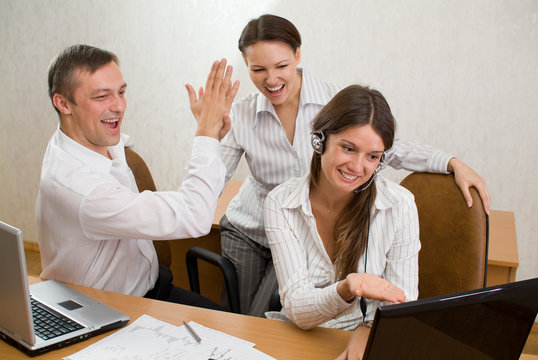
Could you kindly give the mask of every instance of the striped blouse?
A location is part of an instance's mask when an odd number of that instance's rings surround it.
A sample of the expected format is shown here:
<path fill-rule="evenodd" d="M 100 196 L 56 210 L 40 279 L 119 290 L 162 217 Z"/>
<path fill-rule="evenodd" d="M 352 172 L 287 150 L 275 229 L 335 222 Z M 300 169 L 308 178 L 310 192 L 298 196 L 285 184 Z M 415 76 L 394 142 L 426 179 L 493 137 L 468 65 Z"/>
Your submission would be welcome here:
<path fill-rule="evenodd" d="M 281 313 L 266 313 L 269 318 L 289 319 L 304 329 L 321 326 L 351 330 L 364 320 L 357 298 L 351 304 L 343 300 L 337 292 L 336 269 L 328 255 L 316 227 L 316 221 L 312 213 L 309 197 L 310 176 L 301 177 L 289 180 L 268 194 L 265 204 L 265 217 L 266 231 L 279 285 L 279 292 L 283 306 Z M 406 189 L 379 176 L 376 179 L 377 194 L 374 204 L 369 232 L 366 272 L 383 278 L 404 291 L 407 300 L 415 300 L 418 295 L 418 253 L 420 248 L 418 215 L 413 195 Z M 367 300 L 366 320 L 372 320 L 380 302 L 376 300 Z M 357 272 L 364 273 L 364 255 L 359 260 Z"/>
<path fill-rule="evenodd" d="M 311 124 L 313 119 L 321 109 L 340 89 L 333 85 L 315 78 L 307 71 L 298 69 L 302 77 L 299 105 L 293 144 L 289 142 L 272 104 L 259 92 L 250 95 L 234 103 L 231 112 L 231 129 L 221 142 L 221 155 L 227 169 L 226 182 L 232 177 L 243 154 L 245 155 L 250 171 L 239 192 L 229 204 L 226 214 L 230 222 L 240 231 L 251 239 L 268 248 L 263 221 L 263 206 L 266 196 L 273 188 L 289 179 L 302 176 L 308 173 L 313 152 L 310 142 Z M 427 172 L 445 173 L 451 155 L 427 145 L 418 145 L 396 141 L 386 156 L 386 163 L 393 168 Z"/>

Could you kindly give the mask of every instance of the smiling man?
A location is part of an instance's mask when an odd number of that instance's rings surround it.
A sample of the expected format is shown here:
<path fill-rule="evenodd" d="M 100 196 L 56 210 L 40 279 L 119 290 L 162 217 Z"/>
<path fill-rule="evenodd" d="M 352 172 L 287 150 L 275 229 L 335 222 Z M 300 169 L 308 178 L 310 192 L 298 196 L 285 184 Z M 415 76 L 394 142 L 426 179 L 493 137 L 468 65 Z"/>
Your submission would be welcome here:
<path fill-rule="evenodd" d="M 201 109 L 191 159 L 183 182 L 177 191 L 139 193 L 132 173 L 126 162 L 124 148 L 130 139 L 120 131 L 126 105 L 125 92 L 127 86 L 120 71 L 118 58 L 110 52 L 86 45 L 74 45 L 60 52 L 51 63 L 48 77 L 49 95 L 59 116 L 59 127 L 51 138 L 44 156 L 39 193 L 36 204 L 36 216 L 43 271 L 40 277 L 112 291 L 186 304 L 221 309 L 217 305 L 195 293 L 172 286 L 170 270 L 159 265 L 152 240 L 187 238 L 202 236 L 209 232 L 218 197 L 224 185 L 225 168 L 220 157 L 220 133 L 223 129 L 229 108 L 238 88 L 238 83 L 231 87 L 231 67 L 226 68 L 226 60 L 215 61 L 208 77 L 205 90 L 199 102 Z"/>

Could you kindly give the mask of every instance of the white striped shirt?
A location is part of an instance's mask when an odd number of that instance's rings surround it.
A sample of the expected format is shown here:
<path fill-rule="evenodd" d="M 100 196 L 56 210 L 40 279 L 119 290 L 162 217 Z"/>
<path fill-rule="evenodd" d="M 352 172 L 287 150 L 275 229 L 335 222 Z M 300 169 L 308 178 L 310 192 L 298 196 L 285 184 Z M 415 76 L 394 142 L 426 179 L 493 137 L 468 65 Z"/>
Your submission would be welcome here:
<path fill-rule="evenodd" d="M 302 176 L 308 173 L 313 152 L 310 142 L 311 124 L 313 119 L 321 109 L 340 89 L 333 85 L 315 78 L 305 70 L 297 69 L 302 76 L 302 83 L 293 145 L 289 142 L 272 104 L 259 92 L 250 95 L 234 103 L 231 112 L 231 129 L 222 141 L 221 155 L 227 170 L 226 182 L 232 177 L 243 154 L 245 155 L 250 171 L 239 192 L 229 205 L 226 214 L 230 222 L 242 233 L 263 246 L 268 247 L 263 223 L 263 206 L 266 196 L 273 188 L 289 179 Z M 386 163 L 394 168 L 415 171 L 445 173 L 451 155 L 427 145 L 418 145 L 396 141 L 386 156 Z"/>
<path fill-rule="evenodd" d="M 266 231 L 279 285 L 279 292 L 283 306 L 282 313 L 266 313 L 271 318 L 288 318 L 304 330 L 318 325 L 349 330 L 354 329 L 363 319 L 357 298 L 350 304 L 343 300 L 337 292 L 336 268 L 326 251 L 316 227 L 316 221 L 312 213 L 309 197 L 310 176 L 301 177 L 289 180 L 268 194 L 265 204 L 265 217 Z M 383 278 L 404 291 L 407 300 L 415 300 L 418 295 L 418 253 L 420 248 L 418 215 L 413 195 L 406 189 L 390 181 L 378 176 L 376 180 L 377 193 L 373 208 L 369 231 L 366 272 Z M 367 300 L 366 320 L 373 319 L 375 311 L 380 304 L 378 300 Z M 357 273 L 364 273 L 364 254 L 359 260 Z"/>

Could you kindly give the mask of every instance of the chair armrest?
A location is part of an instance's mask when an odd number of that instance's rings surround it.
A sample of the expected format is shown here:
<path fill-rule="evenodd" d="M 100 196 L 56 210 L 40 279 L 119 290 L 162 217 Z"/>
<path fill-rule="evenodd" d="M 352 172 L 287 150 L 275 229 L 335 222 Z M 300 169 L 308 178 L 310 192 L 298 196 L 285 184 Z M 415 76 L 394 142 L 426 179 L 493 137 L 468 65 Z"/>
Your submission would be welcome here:
<path fill-rule="evenodd" d="M 279 311 L 282 309 L 282 305 L 281 305 L 279 293 L 278 288 L 277 288 L 271 296 L 268 309 L 270 311 Z"/>
<path fill-rule="evenodd" d="M 200 293 L 199 277 L 198 270 L 198 264 L 197 260 L 200 259 L 205 261 L 220 268 L 223 275 L 230 308 L 231 311 L 235 313 L 240 313 L 238 286 L 237 274 L 234 266 L 230 260 L 219 254 L 200 247 L 191 247 L 186 254 L 186 264 L 190 287 L 191 291 Z"/>

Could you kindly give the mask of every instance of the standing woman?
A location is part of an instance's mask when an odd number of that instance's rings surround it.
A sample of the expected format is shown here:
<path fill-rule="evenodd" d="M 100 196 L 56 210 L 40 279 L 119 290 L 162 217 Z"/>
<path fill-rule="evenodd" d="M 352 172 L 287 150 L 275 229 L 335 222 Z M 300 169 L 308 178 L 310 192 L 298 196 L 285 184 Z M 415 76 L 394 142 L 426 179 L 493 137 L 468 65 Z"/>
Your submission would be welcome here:
<path fill-rule="evenodd" d="M 263 207 L 266 196 L 274 187 L 288 180 L 308 173 L 312 156 L 310 141 L 311 121 L 320 110 L 340 90 L 335 86 L 317 79 L 304 69 L 298 68 L 301 58 L 301 36 L 293 24 L 284 18 L 273 15 L 264 15 L 249 22 L 243 30 L 238 44 L 253 83 L 260 90 L 234 103 L 230 112 L 231 129 L 221 142 L 221 154 L 227 169 L 226 182 L 232 177 L 241 158 L 244 153 L 250 172 L 239 192 L 229 205 L 226 214 L 220 222 L 222 254 L 230 259 L 236 268 L 239 284 L 241 313 L 263 317 L 268 307 L 270 296 L 277 288 L 272 258 L 266 238 L 263 217 Z M 474 185 L 479 191 L 488 210 L 489 196 L 483 179 L 464 163 L 433 147 L 396 142 L 386 157 L 386 163 L 395 168 L 416 171 L 443 173 L 455 172 L 456 180 L 466 198 L 470 199 L 468 188 Z M 198 102 L 194 89 L 187 84 L 192 108 L 195 115 Z"/>

